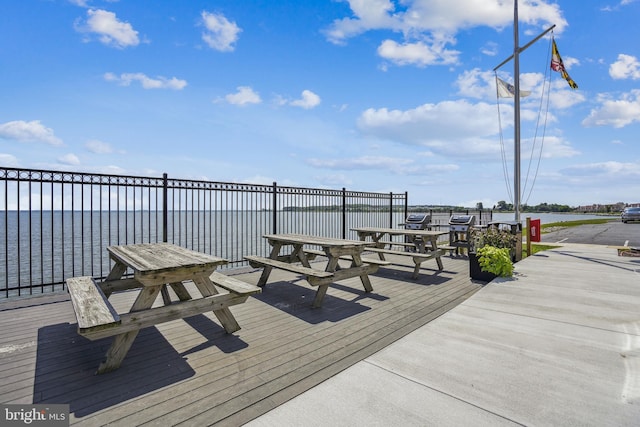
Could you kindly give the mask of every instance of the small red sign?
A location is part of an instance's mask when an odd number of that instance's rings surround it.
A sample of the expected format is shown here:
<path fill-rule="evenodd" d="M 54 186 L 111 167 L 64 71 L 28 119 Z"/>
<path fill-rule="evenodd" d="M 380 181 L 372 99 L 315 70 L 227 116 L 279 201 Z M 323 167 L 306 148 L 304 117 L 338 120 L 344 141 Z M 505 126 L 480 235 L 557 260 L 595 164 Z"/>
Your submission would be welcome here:
<path fill-rule="evenodd" d="M 530 221 L 530 230 L 529 235 L 532 242 L 540 242 L 541 228 L 541 220 L 539 219 L 533 219 L 531 220 Z"/>

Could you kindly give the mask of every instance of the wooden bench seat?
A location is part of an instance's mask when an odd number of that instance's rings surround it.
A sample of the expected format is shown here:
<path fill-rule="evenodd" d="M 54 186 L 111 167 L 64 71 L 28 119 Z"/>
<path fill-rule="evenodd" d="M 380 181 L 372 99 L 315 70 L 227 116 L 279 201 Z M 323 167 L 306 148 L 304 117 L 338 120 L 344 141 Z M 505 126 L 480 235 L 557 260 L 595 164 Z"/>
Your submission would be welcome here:
<path fill-rule="evenodd" d="M 244 257 L 253 268 L 268 267 L 281 269 L 306 276 L 308 282 L 312 285 L 317 286 L 332 282 L 334 278 L 334 274 L 330 272 L 315 269 L 298 264 L 289 263 L 264 257 L 248 255 Z"/>
<path fill-rule="evenodd" d="M 81 335 L 91 335 L 92 332 L 109 329 L 117 329 L 121 323 L 120 317 L 108 300 L 99 285 L 95 282 L 93 278 L 88 276 L 74 277 L 65 280 L 74 310 L 78 325 L 78 333 Z"/>
<path fill-rule="evenodd" d="M 384 266 L 392 264 L 387 261 L 373 258 L 363 257 L 361 259 L 363 263 L 370 264 L 378 265 L 379 266 Z M 325 252 L 321 250 L 305 249 L 304 252 L 314 257 L 317 256 L 326 256 Z M 346 255 L 339 258 L 342 260 L 346 260 L 351 261 L 352 259 L 350 256 Z"/>
<path fill-rule="evenodd" d="M 219 272 L 213 272 L 209 277 L 213 283 L 217 286 L 221 287 L 232 293 L 239 295 L 247 295 L 247 296 L 259 293 L 262 291 L 261 288 L 231 277 Z"/>
<path fill-rule="evenodd" d="M 214 271 L 211 278 L 213 283 L 229 291 L 229 294 L 217 294 L 185 301 L 180 301 L 167 305 L 129 313 L 118 314 L 105 296 L 100 287 L 91 276 L 69 278 L 66 282 L 78 324 L 78 333 L 91 340 L 95 340 L 137 330 L 170 321 L 192 316 L 242 303 L 251 295 L 261 292 L 260 288 Z"/>
<path fill-rule="evenodd" d="M 411 248 L 415 248 L 415 244 L 413 243 L 407 242 L 389 241 L 385 241 L 381 240 L 377 242 L 384 245 L 399 246 Z"/>
<path fill-rule="evenodd" d="M 411 257 L 415 265 L 414 270 L 412 277 L 413 279 L 417 279 L 419 274 L 420 267 L 422 262 L 431 259 L 436 259 L 439 269 L 442 270 L 443 268 L 441 262 L 440 257 L 444 255 L 444 251 L 440 249 L 426 253 L 413 252 L 409 252 L 389 249 L 375 248 L 367 248 L 366 251 L 377 253 L 381 256 L 384 256 L 384 254 L 391 254 L 400 256 Z"/>

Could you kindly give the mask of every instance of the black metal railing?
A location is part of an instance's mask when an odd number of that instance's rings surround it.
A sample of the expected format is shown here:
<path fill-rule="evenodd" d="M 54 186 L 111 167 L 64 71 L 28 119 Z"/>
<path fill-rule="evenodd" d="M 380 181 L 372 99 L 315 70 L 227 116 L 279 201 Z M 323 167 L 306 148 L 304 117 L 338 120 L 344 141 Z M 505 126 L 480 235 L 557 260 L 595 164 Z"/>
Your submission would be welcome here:
<path fill-rule="evenodd" d="M 279 186 L 213 182 L 169 178 L 165 173 L 162 177 L 121 176 L 75 172 L 6 168 L 0 167 L 0 227 L 5 230 L 0 239 L 0 297 L 38 293 L 61 289 L 66 278 L 83 274 L 104 279 L 110 268 L 106 246 L 165 241 L 230 260 L 227 268 L 244 265 L 243 256 L 250 254 L 265 255 L 269 252 L 262 235 L 266 233 L 303 233 L 345 238 L 356 238 L 350 228 L 358 226 L 394 227 L 405 219 L 408 210 L 407 193 L 381 193 Z"/>

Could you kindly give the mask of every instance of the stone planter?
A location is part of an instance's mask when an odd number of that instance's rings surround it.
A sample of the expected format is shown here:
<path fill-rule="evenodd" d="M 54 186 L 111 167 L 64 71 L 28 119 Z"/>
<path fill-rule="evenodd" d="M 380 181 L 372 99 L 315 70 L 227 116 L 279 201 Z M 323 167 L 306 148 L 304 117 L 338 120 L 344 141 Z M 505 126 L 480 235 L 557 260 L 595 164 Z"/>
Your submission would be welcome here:
<path fill-rule="evenodd" d="M 471 279 L 480 281 L 489 282 L 498 277 L 493 273 L 482 271 L 476 253 L 472 252 L 469 252 L 469 271 Z"/>

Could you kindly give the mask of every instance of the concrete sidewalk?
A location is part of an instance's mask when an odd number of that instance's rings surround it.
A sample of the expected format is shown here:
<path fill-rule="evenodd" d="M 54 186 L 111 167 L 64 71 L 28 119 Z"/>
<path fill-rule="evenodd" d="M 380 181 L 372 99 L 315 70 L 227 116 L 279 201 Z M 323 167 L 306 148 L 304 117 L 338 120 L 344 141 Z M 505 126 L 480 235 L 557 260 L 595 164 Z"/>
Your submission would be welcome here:
<path fill-rule="evenodd" d="M 613 248 L 590 245 L 565 245 L 558 249 L 543 252 L 518 262 L 514 278 L 494 280 L 468 300 L 415 332 L 248 424 L 252 426 L 449 426 L 541 425 L 640 426 L 640 258 L 619 257 Z"/>

